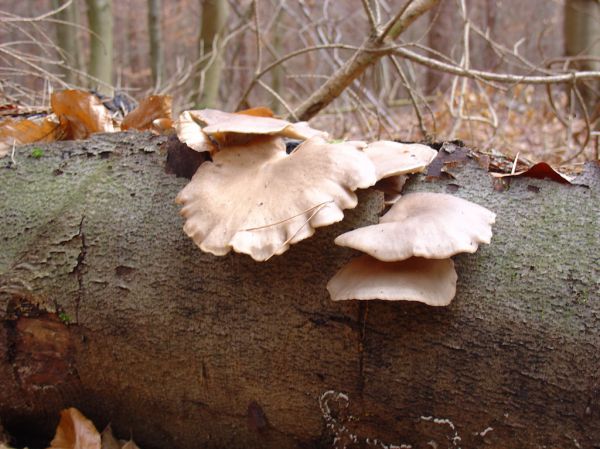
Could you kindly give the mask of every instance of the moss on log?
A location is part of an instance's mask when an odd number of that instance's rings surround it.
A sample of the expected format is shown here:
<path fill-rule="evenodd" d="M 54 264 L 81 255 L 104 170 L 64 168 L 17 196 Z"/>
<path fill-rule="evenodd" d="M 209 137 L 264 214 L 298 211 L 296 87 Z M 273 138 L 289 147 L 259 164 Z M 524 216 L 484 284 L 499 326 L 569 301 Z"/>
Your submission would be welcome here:
<path fill-rule="evenodd" d="M 200 252 L 181 231 L 182 221 L 173 200 L 187 180 L 166 173 L 160 146 L 165 140 L 145 134 L 127 133 L 95 136 L 89 141 L 44 145 L 42 158 L 30 158 L 31 146 L 16 149 L 17 166 L 0 170 L 0 420 L 9 432 L 25 434 L 37 427 L 42 438 L 51 436 L 61 408 L 76 405 L 100 427 L 110 421 L 118 436 L 133 437 L 143 448 L 231 448 L 391 447 L 406 444 L 413 448 L 442 447 L 484 448 L 600 447 L 600 184 L 597 165 L 590 165 L 582 185 L 563 185 L 549 181 L 518 178 L 499 191 L 487 173 L 470 161 L 452 169 L 452 179 L 427 180 L 420 176 L 408 183 L 408 190 L 448 191 L 494 210 L 498 216 L 491 245 L 455 258 L 459 279 L 457 298 L 447 309 L 408 303 L 358 302 L 332 303 L 325 289 L 327 281 L 355 252 L 333 245 L 333 238 L 343 231 L 376 221 L 382 202 L 376 194 L 361 194 L 361 204 L 340 224 L 318 229 L 314 237 L 292 247 L 287 253 L 260 264 L 237 253 L 218 258 Z"/>

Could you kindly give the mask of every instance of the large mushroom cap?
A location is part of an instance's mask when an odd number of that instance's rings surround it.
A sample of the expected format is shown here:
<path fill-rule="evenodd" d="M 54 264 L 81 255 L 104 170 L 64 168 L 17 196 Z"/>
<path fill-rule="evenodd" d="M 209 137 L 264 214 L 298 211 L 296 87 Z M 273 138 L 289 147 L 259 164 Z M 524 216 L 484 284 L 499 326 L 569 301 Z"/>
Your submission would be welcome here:
<path fill-rule="evenodd" d="M 363 255 L 351 261 L 333 276 L 326 286 L 333 300 L 371 300 L 375 299 L 388 300 L 418 301 L 433 306 L 444 306 L 449 304 L 455 295 L 457 276 L 452 259 L 432 259 L 412 258 L 397 262 L 382 262 L 367 255 Z"/>
<path fill-rule="evenodd" d="M 452 195 L 421 192 L 407 194 L 401 197 L 380 220 L 379 224 L 363 227 L 338 236 L 335 240 L 336 244 L 357 249 L 383 261 L 400 261 L 414 256 L 434 259 L 443 259 L 462 252 L 472 253 L 476 251 L 479 243 L 489 243 L 492 235 L 491 225 L 495 222 L 495 214 L 483 207 Z"/>
<path fill-rule="evenodd" d="M 205 125 L 202 131 L 211 136 L 216 136 L 227 133 L 261 135 L 274 135 L 296 139 L 305 140 L 312 137 L 319 136 L 327 139 L 327 133 L 310 127 L 307 122 L 302 122 L 292 123 L 285 120 L 269 117 L 253 115 L 249 115 L 244 113 L 229 113 L 212 109 L 206 109 L 197 111 L 189 111 L 194 113 L 194 117 Z"/>
<path fill-rule="evenodd" d="M 365 188 L 375 183 L 375 170 L 367 156 L 354 146 L 347 144 L 329 144 L 319 137 L 311 138 L 302 144 L 291 154 L 287 156 L 282 139 L 266 137 L 252 145 L 226 147 L 213 155 L 213 162 L 202 163 L 191 181 L 178 195 L 177 202 L 184 205 L 180 213 L 186 218 L 184 230 L 202 250 L 222 256 L 232 250 L 250 255 L 256 260 L 265 260 L 274 255 L 283 253 L 292 244 L 313 235 L 315 227 L 328 225 L 341 220 L 343 216 L 342 209 L 356 207 L 358 197 L 352 192 L 358 188 Z"/>
<path fill-rule="evenodd" d="M 413 173 L 422 172 L 437 155 L 436 151 L 428 146 L 420 144 L 405 144 L 386 140 L 378 141 L 368 144 L 363 150 L 369 157 L 375 166 L 378 180 L 392 176 Z"/>

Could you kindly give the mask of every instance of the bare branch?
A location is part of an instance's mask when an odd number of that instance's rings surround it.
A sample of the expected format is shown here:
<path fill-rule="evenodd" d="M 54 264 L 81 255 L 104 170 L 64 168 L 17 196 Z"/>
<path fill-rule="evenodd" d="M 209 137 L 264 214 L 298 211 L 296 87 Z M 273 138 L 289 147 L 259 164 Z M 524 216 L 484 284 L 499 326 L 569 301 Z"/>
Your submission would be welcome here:
<path fill-rule="evenodd" d="M 370 25 L 373 33 L 377 33 L 378 29 L 377 19 L 376 19 L 370 4 L 368 0 L 362 0 L 363 9 L 364 9 L 369 20 Z"/>
<path fill-rule="evenodd" d="M 600 71 L 583 71 L 550 75 L 531 76 L 502 73 L 496 73 L 472 69 L 466 69 L 457 65 L 445 63 L 409 50 L 404 47 L 396 47 L 393 51 L 394 54 L 433 69 L 460 76 L 469 78 L 508 84 L 528 84 L 541 85 L 571 82 L 575 77 L 575 80 L 583 80 L 600 79 Z"/>
<path fill-rule="evenodd" d="M 299 119 L 304 120 L 310 119 L 335 99 L 357 78 L 370 66 L 376 62 L 382 56 L 389 52 L 381 51 L 385 46 L 384 41 L 379 34 L 367 39 L 356 53 L 316 91 L 304 102 L 297 108 L 295 112 Z M 396 37 L 420 16 L 434 6 L 440 0 L 413 0 L 388 32 L 390 37 Z"/>

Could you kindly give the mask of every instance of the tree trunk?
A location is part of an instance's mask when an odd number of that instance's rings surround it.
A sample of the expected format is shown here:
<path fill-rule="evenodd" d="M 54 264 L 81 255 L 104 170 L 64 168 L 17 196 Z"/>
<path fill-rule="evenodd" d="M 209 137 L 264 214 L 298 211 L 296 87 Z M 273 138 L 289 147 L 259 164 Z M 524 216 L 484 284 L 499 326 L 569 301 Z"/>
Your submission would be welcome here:
<path fill-rule="evenodd" d="M 196 82 L 196 86 L 198 90 L 197 101 L 199 107 L 216 107 L 219 97 L 219 89 L 221 80 L 223 63 L 222 54 L 222 40 L 229 10 L 228 2 L 219 0 L 200 0 L 202 13 L 201 22 L 201 29 L 199 37 L 199 43 L 200 57 L 207 55 L 213 55 L 200 65 L 200 70 L 203 75 L 198 78 Z"/>
<path fill-rule="evenodd" d="M 95 80 L 91 80 L 91 84 L 97 84 L 97 90 L 106 95 L 112 96 L 112 92 L 113 32 L 112 0 L 86 0 L 87 6 L 87 12 L 90 31 L 90 50 L 89 73 Z"/>
<path fill-rule="evenodd" d="M 56 42 L 61 51 L 64 62 L 59 68 L 66 82 L 70 84 L 78 84 L 79 76 L 76 70 L 81 70 L 81 51 L 79 47 L 79 42 L 77 30 L 78 21 L 77 6 L 76 1 L 72 1 L 72 3 L 56 15 L 57 19 L 65 23 L 56 23 Z M 65 0 L 52 0 L 52 6 L 55 10 L 65 3 Z"/>
<path fill-rule="evenodd" d="M 155 88 L 159 87 L 163 79 L 164 56 L 163 49 L 163 42 L 161 26 L 161 0 L 148 0 L 148 21 L 150 52 L 150 60 L 153 84 Z"/>
<path fill-rule="evenodd" d="M 600 20 L 600 3 L 596 0 L 568 0 L 565 4 L 564 28 L 565 38 L 565 56 L 573 57 L 574 61 L 570 67 L 579 70 L 600 70 L 600 28 L 598 24 Z M 586 81 L 580 88 L 587 107 L 591 115 L 600 115 L 600 108 L 597 108 L 600 95 L 600 83 L 596 81 Z M 589 59 L 580 59 L 587 56 Z"/>
<path fill-rule="evenodd" d="M 333 238 L 343 231 L 376 221 L 382 203 L 378 194 L 363 192 L 358 209 L 347 211 L 344 222 L 317 230 L 316 235 L 263 264 L 237 253 L 219 258 L 200 252 L 181 230 L 182 222 L 173 199 L 188 180 L 166 174 L 159 145 L 165 139 L 141 133 L 98 135 L 88 141 L 44 145 L 42 159 L 29 158 L 31 147 L 16 148 L 17 167 L 0 172 L 0 352 L 0 419 L 9 432 L 31 437 L 35 428 L 49 439 L 62 407 L 77 406 L 100 427 L 110 422 L 120 437 L 132 436 L 142 448 L 364 448 L 408 444 L 413 448 L 448 447 L 479 448 L 599 447 L 600 443 L 600 224 L 600 168 L 590 165 L 585 187 L 525 178 L 512 179 L 509 189 L 495 190 L 489 175 L 473 161 L 451 168 L 451 176 L 433 181 L 418 177 L 409 183 L 407 190 L 453 191 L 498 213 L 492 244 L 455 258 L 459 278 L 457 298 L 445 309 L 404 302 L 331 302 L 325 284 L 354 251 L 333 245 Z"/>

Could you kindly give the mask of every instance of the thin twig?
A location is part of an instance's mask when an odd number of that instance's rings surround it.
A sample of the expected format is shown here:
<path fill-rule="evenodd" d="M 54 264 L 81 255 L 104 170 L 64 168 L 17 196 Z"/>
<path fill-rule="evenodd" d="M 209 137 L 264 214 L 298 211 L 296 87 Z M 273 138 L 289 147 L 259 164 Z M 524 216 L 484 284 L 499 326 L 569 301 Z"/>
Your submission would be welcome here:
<path fill-rule="evenodd" d="M 364 9 L 370 24 L 372 34 L 376 34 L 378 30 L 378 24 L 370 4 L 368 0 L 362 0 L 363 9 Z"/>

